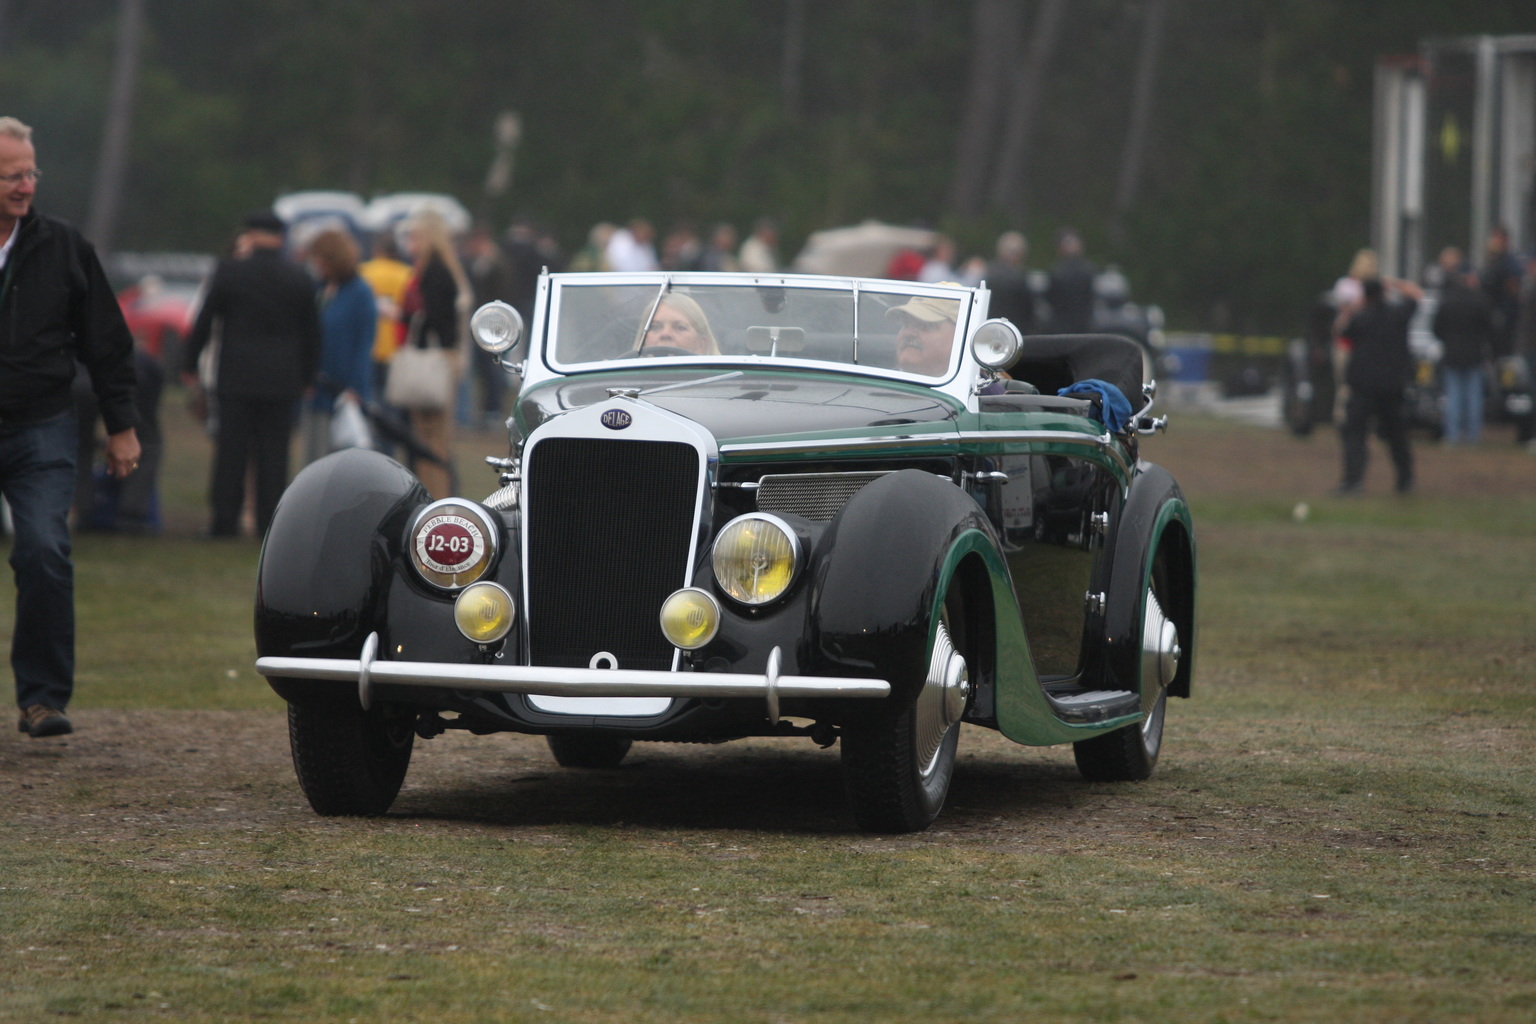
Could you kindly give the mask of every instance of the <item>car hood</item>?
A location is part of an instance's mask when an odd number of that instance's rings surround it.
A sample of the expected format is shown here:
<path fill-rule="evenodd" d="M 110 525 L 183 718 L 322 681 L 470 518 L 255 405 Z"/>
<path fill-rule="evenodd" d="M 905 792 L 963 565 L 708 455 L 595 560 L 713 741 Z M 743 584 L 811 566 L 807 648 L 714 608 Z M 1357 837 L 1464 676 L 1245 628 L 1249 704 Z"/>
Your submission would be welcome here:
<path fill-rule="evenodd" d="M 524 392 L 519 399 L 519 416 L 527 433 L 561 413 L 609 400 L 609 388 L 639 388 L 642 399 L 701 424 L 721 443 L 804 437 L 831 437 L 877 433 L 888 427 L 918 433 L 951 431 L 961 410 L 947 395 L 919 386 L 844 375 L 744 371 L 722 380 L 720 370 L 590 374 L 550 381 Z"/>

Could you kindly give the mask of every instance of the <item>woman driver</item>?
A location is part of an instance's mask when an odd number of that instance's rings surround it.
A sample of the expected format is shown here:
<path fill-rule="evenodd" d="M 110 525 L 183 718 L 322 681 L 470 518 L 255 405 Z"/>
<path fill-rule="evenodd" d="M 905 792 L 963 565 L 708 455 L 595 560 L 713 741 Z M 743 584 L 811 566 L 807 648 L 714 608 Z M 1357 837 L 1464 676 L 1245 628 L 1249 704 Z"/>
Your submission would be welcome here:
<path fill-rule="evenodd" d="M 658 304 L 650 321 L 636 341 L 636 353 L 642 356 L 650 354 L 645 350 L 655 348 L 671 348 L 697 355 L 719 355 L 720 350 L 702 308 L 689 296 L 678 294 L 667 294 Z"/>

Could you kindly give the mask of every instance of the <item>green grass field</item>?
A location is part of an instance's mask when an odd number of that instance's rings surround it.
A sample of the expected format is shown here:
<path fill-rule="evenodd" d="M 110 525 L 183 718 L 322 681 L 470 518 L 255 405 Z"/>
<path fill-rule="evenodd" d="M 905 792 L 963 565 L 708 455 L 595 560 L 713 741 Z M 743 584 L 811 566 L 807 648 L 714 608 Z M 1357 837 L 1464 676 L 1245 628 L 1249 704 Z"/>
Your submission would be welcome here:
<path fill-rule="evenodd" d="M 1536 460 L 1499 441 L 1467 454 L 1423 449 L 1416 497 L 1330 498 L 1337 442 L 1181 416 L 1145 449 L 1183 480 L 1196 516 L 1202 582 L 1195 698 L 1171 705 L 1162 765 L 1148 783 L 1092 786 L 1077 779 L 1069 750 L 1024 748 L 968 727 L 949 805 L 930 832 L 902 838 L 856 834 L 838 793 L 836 754 L 802 742 L 757 741 L 714 747 L 643 746 L 616 772 L 561 771 L 533 738 L 445 736 L 420 745 L 401 800 L 386 820 L 326 820 L 309 813 L 289 768 L 281 705 L 252 670 L 251 603 L 257 544 L 84 536 L 77 545 L 81 626 L 75 736 L 56 742 L 0 737 L 0 1021 L 80 1020 L 473 1021 L 1403 1021 L 1527 1022 L 1536 1018 L 1536 711 Z M 190 438 L 173 463 L 177 523 L 200 523 L 202 441 Z M 490 473 L 466 469 L 471 494 L 490 490 Z M 12 600 L 6 588 L 0 631 L 8 639 Z"/>

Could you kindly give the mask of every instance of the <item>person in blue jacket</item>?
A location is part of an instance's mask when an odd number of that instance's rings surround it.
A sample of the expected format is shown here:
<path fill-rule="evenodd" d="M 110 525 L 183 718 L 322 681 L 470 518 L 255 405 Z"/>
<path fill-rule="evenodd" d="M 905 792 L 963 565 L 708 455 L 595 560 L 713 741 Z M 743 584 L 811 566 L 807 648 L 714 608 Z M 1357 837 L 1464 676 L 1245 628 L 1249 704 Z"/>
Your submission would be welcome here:
<path fill-rule="evenodd" d="M 358 272 L 359 249 L 349 234 L 335 228 L 320 232 L 309 244 L 307 252 L 319 278 L 318 300 L 321 336 L 320 367 L 308 405 L 305 436 L 307 461 L 313 461 L 332 451 L 331 420 L 338 401 L 354 401 L 364 408 L 372 397 L 372 351 L 377 331 L 377 309 L 372 289 Z"/>

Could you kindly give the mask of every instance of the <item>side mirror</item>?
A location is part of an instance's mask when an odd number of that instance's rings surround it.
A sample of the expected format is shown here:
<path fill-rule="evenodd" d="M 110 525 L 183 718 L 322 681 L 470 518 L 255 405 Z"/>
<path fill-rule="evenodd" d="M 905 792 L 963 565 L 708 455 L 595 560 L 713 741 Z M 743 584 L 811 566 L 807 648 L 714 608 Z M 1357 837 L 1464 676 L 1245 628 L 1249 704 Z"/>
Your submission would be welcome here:
<path fill-rule="evenodd" d="M 477 345 L 487 352 L 498 355 L 506 354 L 516 346 L 523 336 L 524 324 L 521 314 L 507 303 L 497 300 L 483 305 L 472 315 L 470 323 L 471 333 Z"/>
<path fill-rule="evenodd" d="M 1012 364 L 1022 348 L 1022 335 L 1016 325 L 1004 318 L 986 320 L 971 336 L 971 347 L 973 355 L 981 365 L 993 370 L 1003 369 Z"/>

